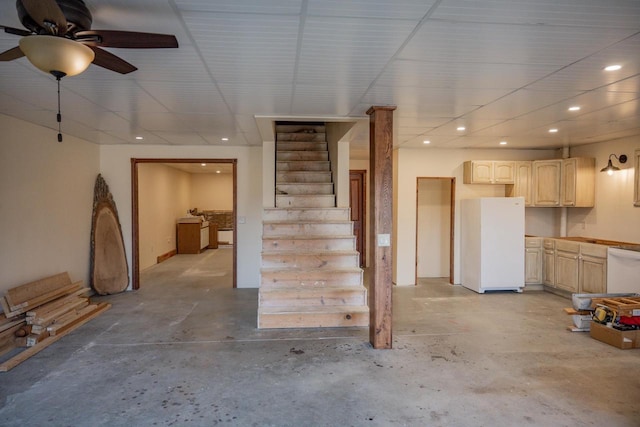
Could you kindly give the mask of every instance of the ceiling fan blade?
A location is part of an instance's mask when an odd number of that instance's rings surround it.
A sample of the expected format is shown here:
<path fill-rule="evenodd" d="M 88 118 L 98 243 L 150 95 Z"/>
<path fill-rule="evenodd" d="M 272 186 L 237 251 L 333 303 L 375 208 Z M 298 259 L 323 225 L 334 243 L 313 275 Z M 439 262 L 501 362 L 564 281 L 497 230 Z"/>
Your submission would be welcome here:
<path fill-rule="evenodd" d="M 95 57 L 92 63 L 104 68 L 117 72 L 121 74 L 127 74 L 138 69 L 136 67 L 115 55 L 114 55 L 109 52 L 98 47 L 89 45 L 89 46 L 95 53 Z"/>
<path fill-rule="evenodd" d="M 90 46 L 94 46 L 120 48 L 178 48 L 178 42 L 174 35 L 138 32 L 107 30 L 88 30 L 86 31 L 79 31 L 75 34 L 76 40 Z"/>
<path fill-rule="evenodd" d="M 21 49 L 17 46 L 1 53 L 0 54 L 0 61 L 11 61 L 20 58 L 24 56 L 24 54 Z"/>
<path fill-rule="evenodd" d="M 32 32 L 26 30 L 9 27 L 4 26 L 0 26 L 0 28 L 4 28 L 4 32 L 10 34 L 12 34 L 22 36 L 28 36 L 32 34 Z"/>
<path fill-rule="evenodd" d="M 19 0 L 22 5 L 32 19 L 39 25 L 55 35 L 64 35 L 67 31 L 67 21 L 62 11 L 55 0 Z"/>

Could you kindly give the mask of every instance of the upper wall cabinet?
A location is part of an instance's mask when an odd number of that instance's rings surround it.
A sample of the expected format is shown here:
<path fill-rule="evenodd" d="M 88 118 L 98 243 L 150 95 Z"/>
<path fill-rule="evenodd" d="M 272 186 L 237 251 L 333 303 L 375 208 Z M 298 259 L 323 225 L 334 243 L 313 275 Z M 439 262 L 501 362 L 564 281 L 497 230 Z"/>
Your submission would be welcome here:
<path fill-rule="evenodd" d="M 523 197 L 525 200 L 525 206 L 533 206 L 533 201 L 532 192 L 533 184 L 532 161 L 517 161 L 515 164 L 515 180 L 514 184 L 506 185 L 505 192 L 506 197 Z"/>
<path fill-rule="evenodd" d="M 514 184 L 515 168 L 516 161 L 474 161 L 470 161 L 464 162 L 464 171 L 463 182 L 466 184 Z"/>
<path fill-rule="evenodd" d="M 560 192 L 561 186 L 561 177 L 562 159 L 555 159 L 553 160 L 533 161 L 533 180 L 534 184 L 533 191 L 533 201 L 535 206 L 548 207 L 556 207 L 561 205 L 561 196 Z"/>
<path fill-rule="evenodd" d="M 570 158 L 562 160 L 561 198 L 562 206 L 571 207 L 593 207 L 595 202 L 595 158 Z"/>
<path fill-rule="evenodd" d="M 533 161 L 521 161 L 515 162 L 515 184 L 505 186 L 505 197 L 525 197 L 525 206 L 546 207 L 593 207 L 595 202 L 595 158 L 570 158 Z"/>

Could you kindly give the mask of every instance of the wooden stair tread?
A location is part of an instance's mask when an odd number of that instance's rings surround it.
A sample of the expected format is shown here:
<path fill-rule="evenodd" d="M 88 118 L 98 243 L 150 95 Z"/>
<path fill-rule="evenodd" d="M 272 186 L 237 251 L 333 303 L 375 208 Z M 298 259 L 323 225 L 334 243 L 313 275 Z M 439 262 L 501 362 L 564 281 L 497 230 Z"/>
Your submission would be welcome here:
<path fill-rule="evenodd" d="M 263 236 L 263 240 L 307 240 L 326 239 L 328 240 L 333 239 L 356 238 L 352 235 L 315 235 L 305 234 L 303 235 L 271 235 Z"/>
<path fill-rule="evenodd" d="M 259 311 L 263 314 L 278 314 L 301 313 L 327 313 L 325 314 L 350 312 L 359 313 L 365 313 L 369 312 L 369 308 L 366 306 L 349 306 L 331 305 L 329 306 L 300 306 L 278 307 L 260 307 Z"/>

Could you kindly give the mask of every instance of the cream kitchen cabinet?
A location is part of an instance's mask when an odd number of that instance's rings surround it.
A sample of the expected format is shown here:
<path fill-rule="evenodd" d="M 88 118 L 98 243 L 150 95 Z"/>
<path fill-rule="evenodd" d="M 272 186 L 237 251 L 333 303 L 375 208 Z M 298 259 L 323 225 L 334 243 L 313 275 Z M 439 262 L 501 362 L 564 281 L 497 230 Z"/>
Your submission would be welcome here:
<path fill-rule="evenodd" d="M 555 260 L 555 287 L 569 292 L 576 293 L 579 291 L 580 245 L 579 243 L 560 240 L 556 241 Z"/>
<path fill-rule="evenodd" d="M 533 175 L 533 205 L 543 207 L 556 207 L 561 205 L 561 185 L 562 159 L 554 159 L 552 160 L 532 161 Z"/>
<path fill-rule="evenodd" d="M 543 241 L 543 284 L 548 286 L 555 287 L 555 239 L 545 238 Z"/>
<path fill-rule="evenodd" d="M 515 161 L 496 161 L 488 160 L 486 161 L 478 160 L 464 162 L 464 171 L 463 182 L 466 184 L 514 184 Z"/>
<path fill-rule="evenodd" d="M 543 255 L 544 253 L 542 245 L 542 238 L 536 237 L 525 237 L 525 285 L 542 284 L 543 282 Z"/>
<path fill-rule="evenodd" d="M 606 245 L 589 244 L 581 243 L 580 246 L 579 293 L 606 293 L 607 281 L 607 259 L 608 249 Z"/>
<path fill-rule="evenodd" d="M 608 246 L 601 244 L 595 244 L 558 239 L 544 239 L 543 247 L 544 251 L 543 269 L 544 273 L 543 283 L 548 286 L 572 293 L 607 293 L 607 252 Z"/>
<path fill-rule="evenodd" d="M 505 197 L 523 197 L 525 200 L 525 206 L 533 206 L 533 184 L 532 161 L 516 161 L 515 163 L 514 184 L 505 185 Z"/>
<path fill-rule="evenodd" d="M 562 160 L 561 197 L 561 205 L 568 207 L 593 207 L 595 200 L 595 158 L 569 158 Z"/>

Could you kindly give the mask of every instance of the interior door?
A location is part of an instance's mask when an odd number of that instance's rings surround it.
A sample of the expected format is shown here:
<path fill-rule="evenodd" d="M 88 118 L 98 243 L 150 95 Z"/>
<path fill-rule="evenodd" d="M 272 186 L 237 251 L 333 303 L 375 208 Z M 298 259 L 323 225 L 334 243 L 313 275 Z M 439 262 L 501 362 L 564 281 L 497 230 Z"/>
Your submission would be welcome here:
<path fill-rule="evenodd" d="M 365 196 L 365 185 L 366 170 L 350 170 L 350 197 L 351 219 L 354 225 L 354 233 L 356 237 L 356 248 L 360 255 L 360 267 L 363 268 L 366 266 L 366 242 L 365 215 L 366 211 Z"/>

